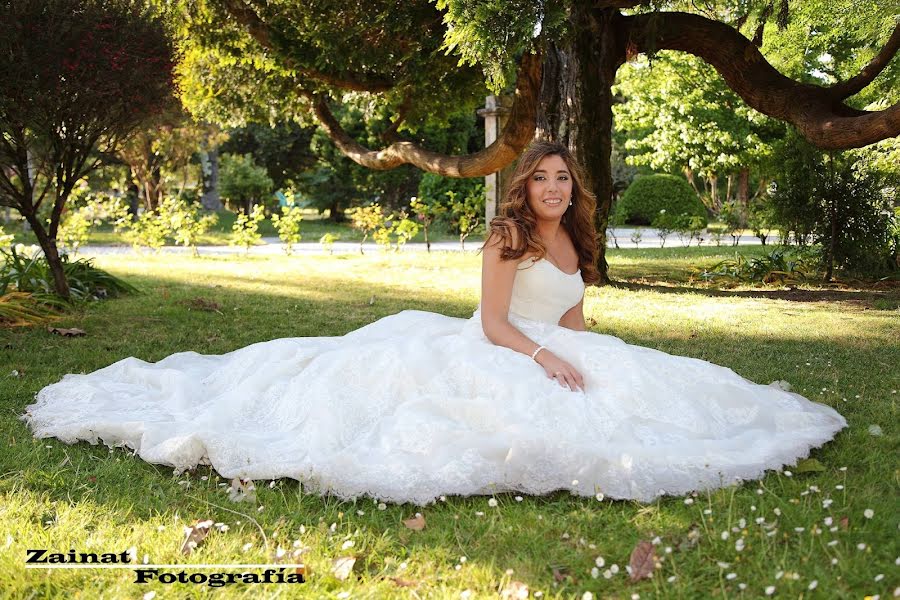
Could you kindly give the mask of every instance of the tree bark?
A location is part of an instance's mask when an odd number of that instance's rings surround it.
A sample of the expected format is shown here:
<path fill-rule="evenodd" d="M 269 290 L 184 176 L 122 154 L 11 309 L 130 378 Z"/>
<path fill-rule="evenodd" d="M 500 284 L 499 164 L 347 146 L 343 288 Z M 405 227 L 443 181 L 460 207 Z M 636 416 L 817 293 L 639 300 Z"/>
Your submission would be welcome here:
<path fill-rule="evenodd" d="M 610 283 L 606 258 L 607 230 L 614 193 L 611 159 L 612 150 L 613 96 L 611 89 L 617 69 L 626 61 L 626 51 L 621 22 L 622 16 L 616 9 L 595 9 L 576 2 L 570 15 L 571 37 L 557 45 L 552 43 L 545 55 L 540 97 L 540 109 L 536 118 L 537 138 L 553 140 L 566 145 L 585 169 L 588 179 L 586 183 L 597 198 L 597 210 L 595 220 L 598 236 L 598 255 L 597 266 L 601 276 L 601 285 Z"/>
<path fill-rule="evenodd" d="M 33 212 L 23 212 L 23 215 L 32 228 L 45 255 L 54 280 L 54 287 L 57 294 L 63 298 L 68 299 L 70 296 L 70 290 L 63 270 L 62 263 L 58 250 L 55 237 L 49 236 L 36 216 Z"/>

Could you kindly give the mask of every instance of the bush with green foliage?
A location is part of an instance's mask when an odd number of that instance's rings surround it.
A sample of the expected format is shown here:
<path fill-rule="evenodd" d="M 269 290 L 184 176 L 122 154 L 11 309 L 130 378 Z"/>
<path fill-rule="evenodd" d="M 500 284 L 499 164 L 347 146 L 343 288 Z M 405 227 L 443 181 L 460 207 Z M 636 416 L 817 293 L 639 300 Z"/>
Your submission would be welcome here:
<path fill-rule="evenodd" d="M 271 197 L 274 185 L 265 168 L 256 164 L 252 156 L 248 154 L 244 155 L 223 154 L 220 158 L 219 183 L 219 192 L 229 209 L 236 212 L 240 210 L 245 213 L 249 213 L 253 204 L 271 202 Z"/>
<path fill-rule="evenodd" d="M 56 292 L 53 274 L 46 258 L 42 252 L 20 253 L 18 247 L 13 247 L 8 250 L 0 250 L 0 297 L 11 292 L 27 292 L 41 302 L 56 307 L 64 307 L 63 300 Z M 67 255 L 63 254 L 61 259 L 65 275 L 70 287 L 69 301 L 82 301 L 97 300 L 137 292 L 134 286 L 94 266 L 93 259 L 79 259 L 72 262 Z"/>
<path fill-rule="evenodd" d="M 382 208 L 379 204 L 375 203 L 367 206 L 356 207 L 348 211 L 351 221 L 351 226 L 358 231 L 362 232 L 363 236 L 360 242 L 360 253 L 364 255 L 363 245 L 370 234 L 384 228 L 385 217 Z M 385 234 L 381 234 L 382 239 Z"/>
<path fill-rule="evenodd" d="M 451 220 L 451 224 L 458 233 L 462 249 L 465 250 L 465 240 L 479 228 L 484 210 L 485 197 L 483 184 L 479 183 L 471 188 L 466 195 L 460 198 L 458 194 L 451 190 L 446 192 L 449 202 L 449 212 Z"/>
<path fill-rule="evenodd" d="M 706 226 L 707 215 L 706 208 L 691 186 L 684 178 L 666 174 L 656 174 L 636 178 L 623 194 L 616 206 L 616 218 L 626 223 L 638 225 L 651 225 L 662 209 L 672 215 L 696 216 L 703 219 L 703 226 Z"/>
<path fill-rule="evenodd" d="M 768 255 L 748 258 L 736 252 L 734 259 L 726 259 L 700 272 L 700 277 L 707 281 L 727 280 L 733 282 L 750 282 L 781 285 L 801 283 L 816 277 L 819 258 L 817 251 L 809 248 L 781 246 L 772 250 Z"/>
<path fill-rule="evenodd" d="M 732 238 L 732 246 L 737 246 L 739 242 L 742 229 L 747 226 L 747 216 L 741 204 L 735 200 L 730 200 L 722 204 L 719 216 L 725 226 L 725 230 Z M 725 232 L 717 232 L 714 237 L 719 245 L 720 241 Z"/>
<path fill-rule="evenodd" d="M 894 233 L 895 224 L 894 205 L 899 184 L 895 173 L 878 169 L 868 154 L 861 152 L 826 153 L 812 146 L 794 131 L 777 147 L 773 161 L 774 181 L 770 191 L 773 220 L 782 225 L 782 241 L 792 235 L 795 242 L 821 245 L 826 280 L 832 278 L 834 269 L 840 269 L 849 274 L 865 276 L 879 276 L 898 270 L 898 247 L 900 243 Z"/>
<path fill-rule="evenodd" d="M 259 224 L 265 219 L 265 211 L 263 205 L 254 205 L 249 214 L 242 212 L 238 214 L 232 228 L 232 237 L 228 244 L 235 246 L 242 246 L 245 250 L 245 254 L 249 253 L 249 249 L 254 245 L 260 241 L 262 236 L 259 232 Z"/>
<path fill-rule="evenodd" d="M 299 243 L 302 238 L 300 231 L 300 224 L 302 220 L 302 209 L 291 201 L 287 206 L 281 207 L 281 214 L 274 213 L 271 218 L 273 225 L 278 233 L 279 237 L 284 244 L 284 250 L 287 255 L 291 255 L 293 250 L 293 245 Z"/>
<path fill-rule="evenodd" d="M 412 197 L 410 203 L 410 207 L 416 217 L 423 227 L 423 233 L 427 251 L 430 252 L 429 228 L 443 215 L 447 213 L 448 207 L 438 200 L 429 197 L 425 198 Z"/>
<path fill-rule="evenodd" d="M 778 228 L 777 217 L 774 208 L 768 195 L 765 195 L 760 198 L 751 202 L 749 208 L 749 214 L 747 220 L 748 226 L 753 230 L 754 234 L 761 242 L 763 246 L 765 246 L 771 230 Z"/>
<path fill-rule="evenodd" d="M 339 234 L 334 234 L 330 232 L 326 232 L 326 233 L 322 235 L 319 241 L 323 248 L 323 250 L 327 250 L 329 254 L 333 254 L 333 246 L 336 241 L 341 238 Z"/>
<path fill-rule="evenodd" d="M 170 230 L 169 225 L 159 214 L 147 210 L 140 214 L 138 219 L 132 222 L 128 230 L 125 234 L 125 239 L 129 241 L 136 250 L 143 248 L 148 248 L 157 252 L 164 246 Z"/>
<path fill-rule="evenodd" d="M 169 227 L 167 233 L 173 237 L 176 243 L 191 248 L 194 256 L 199 254 L 197 247 L 202 235 L 218 222 L 218 215 L 214 213 L 206 214 L 201 216 L 201 211 L 197 204 L 190 203 L 179 197 L 169 196 L 160 204 L 159 213 L 160 220 Z"/>

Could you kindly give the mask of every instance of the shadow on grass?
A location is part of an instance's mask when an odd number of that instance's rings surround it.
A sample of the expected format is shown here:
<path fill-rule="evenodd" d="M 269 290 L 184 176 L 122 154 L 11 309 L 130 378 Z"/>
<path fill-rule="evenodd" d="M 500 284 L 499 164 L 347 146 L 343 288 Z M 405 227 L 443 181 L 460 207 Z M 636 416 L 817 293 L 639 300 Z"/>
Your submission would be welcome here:
<path fill-rule="evenodd" d="M 789 289 L 764 289 L 736 290 L 667 284 L 663 282 L 652 281 L 648 283 L 629 281 L 614 281 L 611 285 L 616 288 L 634 291 L 649 291 L 661 293 L 688 294 L 696 294 L 715 297 L 753 298 L 807 303 L 814 302 L 824 302 L 841 303 L 858 306 L 862 308 L 875 308 L 883 310 L 890 310 L 900 307 L 900 283 L 880 286 L 883 289 L 843 289 L 839 288 L 803 289 L 794 287 Z"/>

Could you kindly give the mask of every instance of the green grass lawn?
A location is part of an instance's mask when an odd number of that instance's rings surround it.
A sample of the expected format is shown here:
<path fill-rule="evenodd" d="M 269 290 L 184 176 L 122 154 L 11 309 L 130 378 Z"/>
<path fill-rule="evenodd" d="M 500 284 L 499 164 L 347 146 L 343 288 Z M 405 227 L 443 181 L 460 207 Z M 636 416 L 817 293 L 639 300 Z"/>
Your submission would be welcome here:
<path fill-rule="evenodd" d="M 149 464 L 121 449 L 34 439 L 18 417 L 39 389 L 68 373 L 92 371 L 131 355 L 153 362 L 179 350 L 221 354 L 255 342 L 284 337 L 343 334 L 399 310 L 416 308 L 467 318 L 478 304 L 480 256 L 457 253 L 252 258 L 103 256 L 96 264 L 138 286 L 143 294 L 94 304 L 64 317 L 58 325 L 84 328 L 86 337 L 64 339 L 41 328 L 0 329 L 0 429 L 4 442 L 0 448 L 0 596 L 15 598 L 71 596 L 133 599 L 155 590 L 158 597 L 282 597 L 425 598 L 494 597 L 517 581 L 546 598 L 580 598 L 588 590 L 596 597 L 757 598 L 773 585 L 776 597 L 833 598 L 891 597 L 898 583 L 898 391 L 900 387 L 900 289 L 804 286 L 795 290 L 760 288 L 711 289 L 691 283 L 691 267 L 734 255 L 731 248 L 611 251 L 610 263 L 617 285 L 587 290 L 585 308 L 592 329 L 637 344 L 717 362 L 760 384 L 785 379 L 800 393 L 839 409 L 851 426 L 813 455 L 826 470 L 810 473 L 771 472 L 762 480 L 688 498 L 664 498 L 652 504 L 575 497 L 564 491 L 541 497 L 499 494 L 493 507 L 488 497 L 450 498 L 424 509 L 409 505 L 378 506 L 368 497 L 353 503 L 304 493 L 295 480 L 258 481 L 256 503 L 231 503 L 217 474 L 205 467 L 177 476 L 168 468 Z M 273 561 L 281 548 L 310 567 L 306 585 L 232 585 L 222 590 L 201 585 L 135 584 L 132 570 L 24 570 L 27 548 L 105 552 L 133 551 L 152 563 L 261 563 Z M 625 568 L 637 543 L 654 539 L 660 565 L 652 579 L 631 583 Z M 227 531 L 213 530 L 192 556 L 180 554 L 185 525 L 207 518 L 227 526 Z M 343 582 L 331 575 L 333 559 L 356 555 L 353 574 Z M 424 531 L 413 531 L 402 524 L 418 511 L 427 519 Z M 218 311 L 195 310 L 190 302 L 198 297 L 217 303 Z"/>

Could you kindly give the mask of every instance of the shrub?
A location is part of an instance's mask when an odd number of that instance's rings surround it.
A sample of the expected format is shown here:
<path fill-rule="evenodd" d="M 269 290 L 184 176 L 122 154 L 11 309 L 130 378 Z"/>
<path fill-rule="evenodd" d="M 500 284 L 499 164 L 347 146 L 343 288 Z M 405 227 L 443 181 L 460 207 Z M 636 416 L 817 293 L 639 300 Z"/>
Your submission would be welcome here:
<path fill-rule="evenodd" d="M 831 279 L 835 268 L 857 275 L 879 276 L 898 269 L 898 241 L 893 231 L 895 220 L 893 209 L 898 184 L 894 176 L 878 170 L 865 153 L 846 152 L 825 154 L 793 132 L 777 149 L 775 183 L 770 191 L 774 220 L 793 233 L 794 239 L 801 242 L 810 239 L 812 243 L 821 245 L 826 280 Z"/>
<path fill-rule="evenodd" d="M 471 189 L 468 194 L 461 198 L 454 192 L 448 190 L 447 195 L 450 201 L 450 208 L 451 222 L 458 232 L 462 250 L 466 240 L 478 227 L 484 210 L 484 184 L 479 184 Z"/>
<path fill-rule="evenodd" d="M 137 250 L 143 247 L 158 251 L 161 247 L 165 245 L 166 238 L 169 232 L 169 225 L 158 214 L 151 211 L 144 211 L 139 218 L 131 223 L 128 231 L 126 232 L 125 237 L 132 245 Z"/>
<path fill-rule="evenodd" d="M 284 249 L 287 255 L 291 255 L 292 251 L 293 245 L 299 243 L 302 238 L 300 231 L 300 224 L 302 220 L 302 210 L 299 206 L 295 206 L 291 200 L 288 205 L 281 207 L 281 214 L 274 213 L 271 218 L 274 226 L 278 233 L 279 237 L 284 244 Z"/>
<path fill-rule="evenodd" d="M 249 215 L 243 211 L 238 214 L 233 226 L 232 238 L 229 242 L 230 245 L 237 246 L 241 246 L 245 248 L 245 254 L 249 252 L 249 248 L 259 242 L 262 236 L 259 232 L 259 224 L 266 217 L 263 205 L 255 205 Z"/>
<path fill-rule="evenodd" d="M 7 250 L 0 250 L 3 262 L 0 266 L 0 296 L 14 291 L 30 293 L 40 302 L 53 306 L 61 306 L 60 300 L 56 293 L 53 274 L 45 256 L 38 251 L 31 254 L 20 254 L 16 247 Z M 104 271 L 93 266 L 93 259 L 80 259 L 72 262 L 64 253 L 61 257 L 64 273 L 69 285 L 69 299 L 77 301 L 95 300 L 137 292 L 136 288 Z"/>
<path fill-rule="evenodd" d="M 218 215 L 213 213 L 200 216 L 200 211 L 196 204 L 190 203 L 183 199 L 170 196 L 166 198 L 160 206 L 160 212 L 159 217 L 167 227 L 167 233 L 172 235 L 176 243 L 191 248 L 194 256 L 198 256 L 197 245 L 202 235 L 208 231 L 212 225 L 218 222 Z"/>
<path fill-rule="evenodd" d="M 767 284 L 788 284 L 799 283 L 815 277 L 820 259 L 814 249 L 780 247 L 761 257 L 747 258 L 740 254 L 736 254 L 734 259 L 726 259 L 701 272 L 700 277 L 708 281 L 720 279 L 745 282 L 755 282 Z"/>
<path fill-rule="evenodd" d="M 411 210 L 416 214 L 416 218 L 422 223 L 427 252 L 430 252 L 429 228 L 439 217 L 447 212 L 448 207 L 437 200 L 429 198 L 424 198 L 412 197 L 410 204 Z"/>
<path fill-rule="evenodd" d="M 363 237 L 360 242 L 360 253 L 364 254 L 363 249 L 363 245 L 371 232 L 379 230 L 384 227 L 385 218 L 381 206 L 377 203 L 367 206 L 352 208 L 348 213 L 351 219 L 351 226 L 363 233 Z"/>
<path fill-rule="evenodd" d="M 330 232 L 327 232 L 321 236 L 319 242 L 322 246 L 324 250 L 328 250 L 329 254 L 333 254 L 333 244 L 340 238 L 340 234 L 334 234 Z"/>
<path fill-rule="evenodd" d="M 627 223 L 639 225 L 650 225 L 663 209 L 670 214 L 702 217 L 705 228 L 707 216 L 705 207 L 688 182 L 680 177 L 664 174 L 655 174 L 637 178 L 628 188 L 617 203 L 617 218 Z"/>

